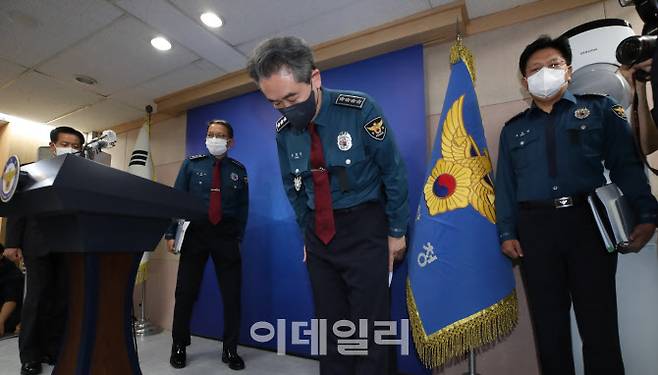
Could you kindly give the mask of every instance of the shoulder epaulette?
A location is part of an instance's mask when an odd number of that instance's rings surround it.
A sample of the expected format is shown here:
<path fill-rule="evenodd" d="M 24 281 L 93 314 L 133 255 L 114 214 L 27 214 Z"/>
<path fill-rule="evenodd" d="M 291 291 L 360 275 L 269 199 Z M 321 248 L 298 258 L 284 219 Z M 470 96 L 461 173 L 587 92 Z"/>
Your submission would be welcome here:
<path fill-rule="evenodd" d="M 232 158 L 228 158 L 231 162 L 240 168 L 244 170 L 246 170 L 245 166 L 241 163 L 238 161 Z"/>
<path fill-rule="evenodd" d="M 203 154 L 197 154 L 199 155 L 194 155 L 189 157 L 188 159 L 191 160 L 196 160 L 204 158 L 208 156 L 209 155 Z"/>
<path fill-rule="evenodd" d="M 367 100 L 367 97 L 351 94 L 339 93 L 334 102 L 335 105 L 344 106 L 353 108 L 362 109 Z"/>
<path fill-rule="evenodd" d="M 287 116 L 283 116 L 279 118 L 276 123 L 276 130 L 277 134 L 279 132 L 286 126 L 290 123 L 286 117 Z"/>
<path fill-rule="evenodd" d="M 526 114 L 526 113 L 529 109 L 529 108 L 515 115 L 511 118 L 505 122 L 505 125 L 507 125 L 514 121 L 515 120 Z"/>

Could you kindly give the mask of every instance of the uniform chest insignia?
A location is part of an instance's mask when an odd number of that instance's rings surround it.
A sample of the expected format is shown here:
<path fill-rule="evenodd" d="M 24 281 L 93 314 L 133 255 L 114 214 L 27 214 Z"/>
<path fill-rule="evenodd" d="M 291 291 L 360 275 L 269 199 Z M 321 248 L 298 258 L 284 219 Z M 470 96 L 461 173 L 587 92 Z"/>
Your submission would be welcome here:
<path fill-rule="evenodd" d="M 235 172 L 232 172 L 230 175 L 231 180 L 235 182 L 238 181 L 239 177 Z"/>
<path fill-rule="evenodd" d="M 338 148 L 342 151 L 347 151 L 351 149 L 352 147 L 352 138 L 351 136 L 348 132 L 344 131 L 340 132 L 337 138 L 337 142 Z"/>
<path fill-rule="evenodd" d="M 303 154 L 302 152 L 294 152 L 290 154 L 290 158 L 293 159 L 297 160 L 302 158 Z"/>
<path fill-rule="evenodd" d="M 371 137 L 379 141 L 384 140 L 387 131 L 383 119 L 380 117 L 376 117 L 366 124 L 365 123 L 364 128 Z"/>
<path fill-rule="evenodd" d="M 578 119 L 582 120 L 587 118 L 589 117 L 591 113 L 589 109 L 585 107 L 581 107 L 583 108 L 576 109 L 574 113 L 574 116 Z"/>
<path fill-rule="evenodd" d="M 620 105 L 619 104 L 615 105 L 611 108 L 614 113 L 620 118 L 626 120 L 628 120 L 627 119 L 624 108 Z"/>
<path fill-rule="evenodd" d="M 339 94 L 334 104 L 338 105 L 361 109 L 362 109 L 367 99 L 364 97 L 355 95 L 343 94 Z"/>
<path fill-rule="evenodd" d="M 299 192 L 301 190 L 302 184 L 302 177 L 300 176 L 296 176 L 295 178 L 294 176 L 293 182 L 295 191 Z"/>

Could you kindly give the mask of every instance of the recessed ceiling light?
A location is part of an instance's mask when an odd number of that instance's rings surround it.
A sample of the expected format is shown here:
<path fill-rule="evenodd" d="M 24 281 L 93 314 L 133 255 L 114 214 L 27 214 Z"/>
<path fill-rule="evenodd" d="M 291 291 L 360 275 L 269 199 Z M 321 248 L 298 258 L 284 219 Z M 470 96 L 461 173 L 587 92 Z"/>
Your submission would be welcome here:
<path fill-rule="evenodd" d="M 160 36 L 156 37 L 151 40 L 151 45 L 155 48 L 161 51 L 166 51 L 171 49 L 172 47 L 171 43 L 165 38 Z"/>
<path fill-rule="evenodd" d="M 78 74 L 80 75 L 75 75 L 74 77 L 77 82 L 87 85 L 94 85 L 98 83 L 97 80 L 92 77 L 86 75 Z"/>
<path fill-rule="evenodd" d="M 200 17 L 201 21 L 206 25 L 212 28 L 218 28 L 222 26 L 223 22 L 221 18 L 216 14 L 212 12 L 205 12 L 207 13 L 203 13 Z"/>

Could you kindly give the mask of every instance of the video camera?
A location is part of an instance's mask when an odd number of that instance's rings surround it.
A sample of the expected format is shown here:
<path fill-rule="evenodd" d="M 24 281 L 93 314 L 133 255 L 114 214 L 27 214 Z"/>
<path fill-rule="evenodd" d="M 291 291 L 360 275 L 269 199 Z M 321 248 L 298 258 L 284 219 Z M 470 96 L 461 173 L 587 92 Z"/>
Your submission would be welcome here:
<path fill-rule="evenodd" d="M 623 7 L 634 5 L 638 14 L 644 23 L 642 35 L 638 36 L 632 36 L 625 39 L 618 45 L 616 52 L 617 60 L 624 65 L 630 66 L 654 57 L 655 52 L 658 39 L 658 0 L 619 0 L 619 4 Z M 640 70 L 636 74 L 636 79 L 642 81 L 649 81 L 651 78 L 651 74 Z"/>

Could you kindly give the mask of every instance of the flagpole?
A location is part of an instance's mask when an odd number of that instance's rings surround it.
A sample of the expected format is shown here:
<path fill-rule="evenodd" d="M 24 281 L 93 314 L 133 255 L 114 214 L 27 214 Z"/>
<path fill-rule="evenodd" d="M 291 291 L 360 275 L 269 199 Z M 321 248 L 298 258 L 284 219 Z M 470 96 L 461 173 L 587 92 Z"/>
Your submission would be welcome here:
<path fill-rule="evenodd" d="M 163 329 L 153 324 L 147 320 L 145 312 L 146 298 L 146 283 L 148 279 L 144 278 L 141 283 L 142 289 L 140 305 L 140 314 L 139 319 L 134 322 L 135 335 L 140 336 L 149 336 L 160 333 Z M 148 104 L 145 108 L 147 115 L 147 122 L 150 130 L 151 120 L 151 115 L 153 111 L 153 107 Z M 150 158 L 150 153 L 148 157 Z"/>
<path fill-rule="evenodd" d="M 467 372 L 462 375 L 479 375 L 476 370 L 476 356 L 475 351 L 471 349 L 469 352 L 468 365 L 468 372 Z"/>

